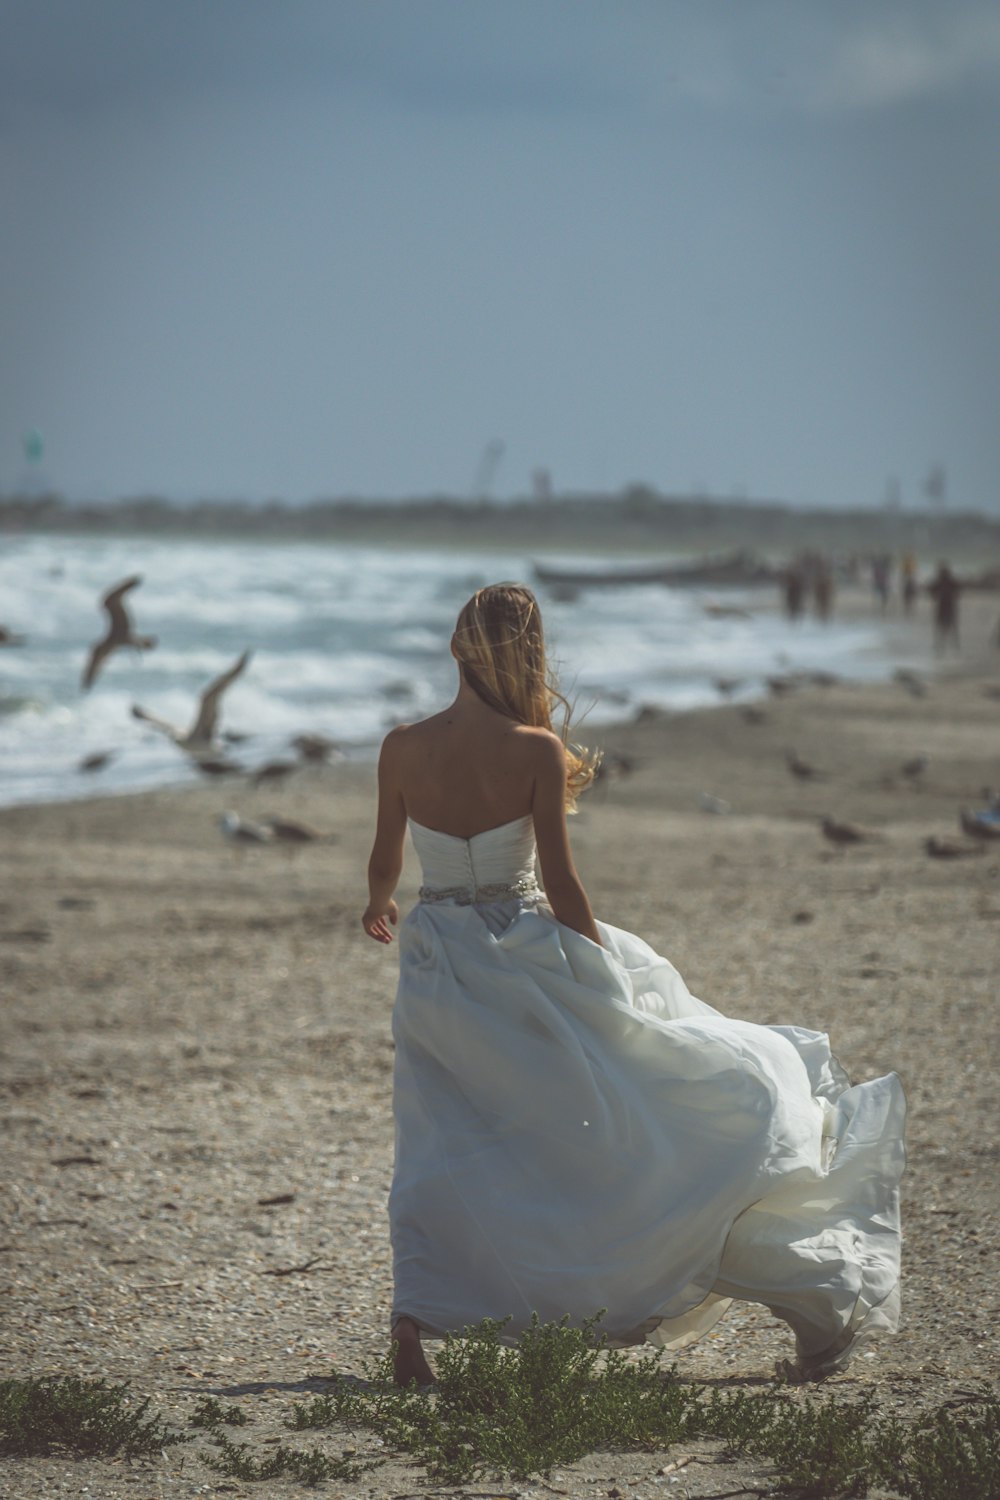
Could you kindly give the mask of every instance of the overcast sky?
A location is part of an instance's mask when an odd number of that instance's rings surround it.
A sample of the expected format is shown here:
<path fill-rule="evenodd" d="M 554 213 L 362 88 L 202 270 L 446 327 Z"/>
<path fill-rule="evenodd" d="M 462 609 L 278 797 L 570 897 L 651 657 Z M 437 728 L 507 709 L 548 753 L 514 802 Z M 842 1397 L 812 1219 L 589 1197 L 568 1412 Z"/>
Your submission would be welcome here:
<path fill-rule="evenodd" d="M 1000 509 L 1000 9 L 995 0 L 2 0 L 0 25 L 0 493 L 40 480 L 73 498 L 137 494 L 261 498 L 470 492 L 487 443 L 505 443 L 492 486 L 498 495 L 528 492 L 535 467 L 549 467 L 557 490 L 614 489 L 639 480 L 669 492 L 703 489 L 822 505 L 880 505 L 893 476 L 912 505 L 933 462 L 945 464 L 951 508 Z M 25 459 L 24 433 L 36 427 L 45 437 L 40 465 Z"/>

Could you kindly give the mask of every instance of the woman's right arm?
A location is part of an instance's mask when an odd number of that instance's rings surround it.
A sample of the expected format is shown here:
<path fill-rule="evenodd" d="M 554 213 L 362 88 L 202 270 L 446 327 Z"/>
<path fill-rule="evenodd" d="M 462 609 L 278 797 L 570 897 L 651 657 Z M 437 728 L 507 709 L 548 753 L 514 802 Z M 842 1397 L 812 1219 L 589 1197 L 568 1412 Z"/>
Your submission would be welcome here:
<path fill-rule="evenodd" d="M 403 848 L 406 826 L 406 811 L 400 783 L 400 758 L 402 731 L 407 726 L 400 726 L 386 737 L 380 753 L 378 772 L 378 808 L 376 832 L 368 867 L 369 903 L 362 917 L 362 924 L 367 934 L 377 942 L 388 943 L 392 941 L 389 924 L 395 925 L 398 919 L 398 907 L 392 898 L 402 870 Z"/>
<path fill-rule="evenodd" d="M 565 750 L 557 734 L 539 731 L 535 751 L 535 766 L 532 813 L 544 889 L 550 906 L 558 921 L 603 946 L 584 887 L 574 866 L 569 840 L 565 804 L 567 773 Z"/>

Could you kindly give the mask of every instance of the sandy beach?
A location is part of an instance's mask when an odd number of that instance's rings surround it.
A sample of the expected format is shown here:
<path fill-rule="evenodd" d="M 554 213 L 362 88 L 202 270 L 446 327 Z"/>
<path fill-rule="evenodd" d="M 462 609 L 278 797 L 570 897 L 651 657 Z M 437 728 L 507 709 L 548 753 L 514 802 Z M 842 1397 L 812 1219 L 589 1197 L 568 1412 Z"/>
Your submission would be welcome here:
<path fill-rule="evenodd" d="M 0 972 L 5 1143 L 0 1251 L 4 1316 L 2 1375 L 77 1374 L 127 1381 L 180 1427 L 205 1393 L 242 1404 L 255 1424 L 239 1432 L 258 1452 L 301 1392 L 320 1388 L 331 1367 L 358 1376 L 385 1348 L 391 1277 L 385 1206 L 392 1156 L 390 1017 L 396 957 L 366 939 L 359 924 L 373 814 L 373 768 L 345 763 L 306 769 L 276 787 L 230 783 L 0 811 Z M 1000 605 L 986 594 L 966 600 L 963 650 L 917 692 L 903 684 L 800 683 L 761 706 L 757 723 L 737 704 L 672 717 L 658 716 L 580 736 L 606 748 L 609 771 L 573 821 L 574 850 L 598 916 L 639 933 L 676 964 L 693 992 L 733 1016 L 823 1029 L 855 1079 L 899 1071 L 909 1102 L 902 1329 L 827 1387 L 846 1401 L 873 1390 L 885 1407 L 907 1417 L 996 1380 L 1000 1365 L 994 1052 L 1000 964 L 1000 846 L 962 837 L 957 814 L 1000 785 L 1000 652 L 989 641 Z M 295 1481 L 223 1482 L 198 1459 L 199 1441 L 152 1463 L 42 1459 L 6 1462 L 0 1486 L 12 1498 L 86 1491 L 93 1497 L 302 1493 Z M 708 1450 L 666 1484 L 663 1454 L 595 1455 L 541 1484 L 506 1486 L 503 1494 L 641 1494 L 712 1495 L 751 1482 L 749 1468 L 714 1462 Z M 760 1389 L 790 1341 L 768 1312 L 743 1303 L 678 1362 L 683 1378 Z M 330 836 L 298 849 L 231 845 L 217 823 L 230 807 L 249 819 L 274 814 L 306 821 Z M 415 1467 L 398 1460 L 334 1494 L 430 1494 Z M 864 826 L 864 841 L 842 848 L 821 835 L 824 814 Z M 824 775 L 797 779 L 785 764 L 790 748 Z M 399 898 L 414 899 L 418 872 L 410 851 Z M 931 858 L 924 841 L 935 836 L 956 849 L 955 858 Z M 339 1454 L 344 1434 L 299 1435 Z M 725 799 L 729 813 L 704 812 L 699 794 Z M 927 769 L 908 778 L 901 766 L 921 754 Z"/>

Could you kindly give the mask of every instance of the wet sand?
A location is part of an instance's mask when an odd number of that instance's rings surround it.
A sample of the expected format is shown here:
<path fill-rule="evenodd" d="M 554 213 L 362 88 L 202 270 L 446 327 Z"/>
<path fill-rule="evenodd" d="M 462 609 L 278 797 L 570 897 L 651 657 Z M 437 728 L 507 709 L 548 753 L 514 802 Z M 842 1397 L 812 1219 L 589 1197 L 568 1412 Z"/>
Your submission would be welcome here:
<path fill-rule="evenodd" d="M 126 1380 L 180 1425 L 205 1393 L 244 1404 L 255 1424 L 233 1435 L 263 1456 L 268 1435 L 340 1453 L 344 1435 L 285 1434 L 280 1417 L 333 1366 L 356 1375 L 384 1349 L 391 1288 L 385 1209 L 392 1154 L 390 1020 L 396 957 L 366 939 L 359 923 L 373 813 L 372 768 L 346 764 L 303 770 L 280 785 L 225 784 L 0 812 L 0 973 L 5 1144 L 0 1252 L 5 1315 L 2 1375 L 79 1374 Z M 599 917 L 638 932 L 674 961 L 695 993 L 732 1015 L 823 1029 L 855 1079 L 898 1070 L 910 1104 L 902 1329 L 827 1388 L 849 1402 L 868 1392 L 908 1416 L 998 1377 L 997 1156 L 994 1117 L 1000 918 L 1000 843 L 980 847 L 960 834 L 957 814 L 1000 780 L 1000 653 L 988 641 L 1000 604 L 988 597 L 967 601 L 966 650 L 916 696 L 903 685 L 801 685 L 761 706 L 761 723 L 735 705 L 583 734 L 607 749 L 609 772 L 572 826 L 577 859 Z M 95 1497 L 213 1494 L 222 1482 L 198 1460 L 201 1441 L 150 1464 L 45 1459 L 4 1463 L 8 1495 L 27 1498 L 87 1486 Z M 767 1311 L 743 1304 L 678 1362 L 683 1377 L 759 1389 L 790 1345 Z M 216 822 L 225 809 L 303 819 L 333 836 L 295 851 L 227 844 Z M 560 1472 L 559 1492 L 574 1495 L 648 1485 L 669 1457 L 600 1454 Z M 767 1482 L 766 1470 L 699 1462 L 682 1469 L 670 1492 L 695 1496 Z M 421 1473 L 399 1462 L 324 1494 L 400 1495 L 421 1489 Z M 865 825 L 871 838 L 843 849 L 822 837 L 823 814 Z M 791 747 L 826 776 L 801 782 L 785 766 Z M 930 835 L 964 851 L 952 860 L 926 854 Z M 418 871 L 409 852 L 400 901 L 414 898 Z M 919 753 L 930 757 L 926 772 L 909 779 L 900 767 Z M 700 793 L 726 799 L 729 814 L 703 812 Z M 293 1480 L 267 1483 L 267 1495 L 301 1494 Z M 262 1488 L 227 1480 L 229 1494 L 262 1494 Z M 548 1493 L 530 1482 L 503 1493 Z"/>

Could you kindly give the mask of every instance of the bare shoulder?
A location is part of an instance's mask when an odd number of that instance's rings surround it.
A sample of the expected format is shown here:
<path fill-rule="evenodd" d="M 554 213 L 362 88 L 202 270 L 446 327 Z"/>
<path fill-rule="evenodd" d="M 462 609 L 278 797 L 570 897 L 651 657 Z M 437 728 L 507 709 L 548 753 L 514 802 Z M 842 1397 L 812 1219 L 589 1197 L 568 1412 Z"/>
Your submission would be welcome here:
<path fill-rule="evenodd" d="M 516 731 L 519 739 L 524 745 L 536 765 L 546 767 L 554 766 L 565 767 L 565 749 L 562 741 L 558 734 L 551 730 L 540 727 L 518 725 Z"/>
<path fill-rule="evenodd" d="M 412 731 L 419 726 L 411 724 L 398 724 L 388 731 L 383 740 L 380 752 L 380 761 L 385 765 L 393 765 L 398 764 L 401 758 L 405 756 L 406 750 L 412 739 Z"/>
<path fill-rule="evenodd" d="M 391 753 L 404 745 L 414 729 L 419 728 L 419 725 L 407 723 L 394 725 L 386 734 L 382 743 L 384 749 L 388 748 Z"/>

